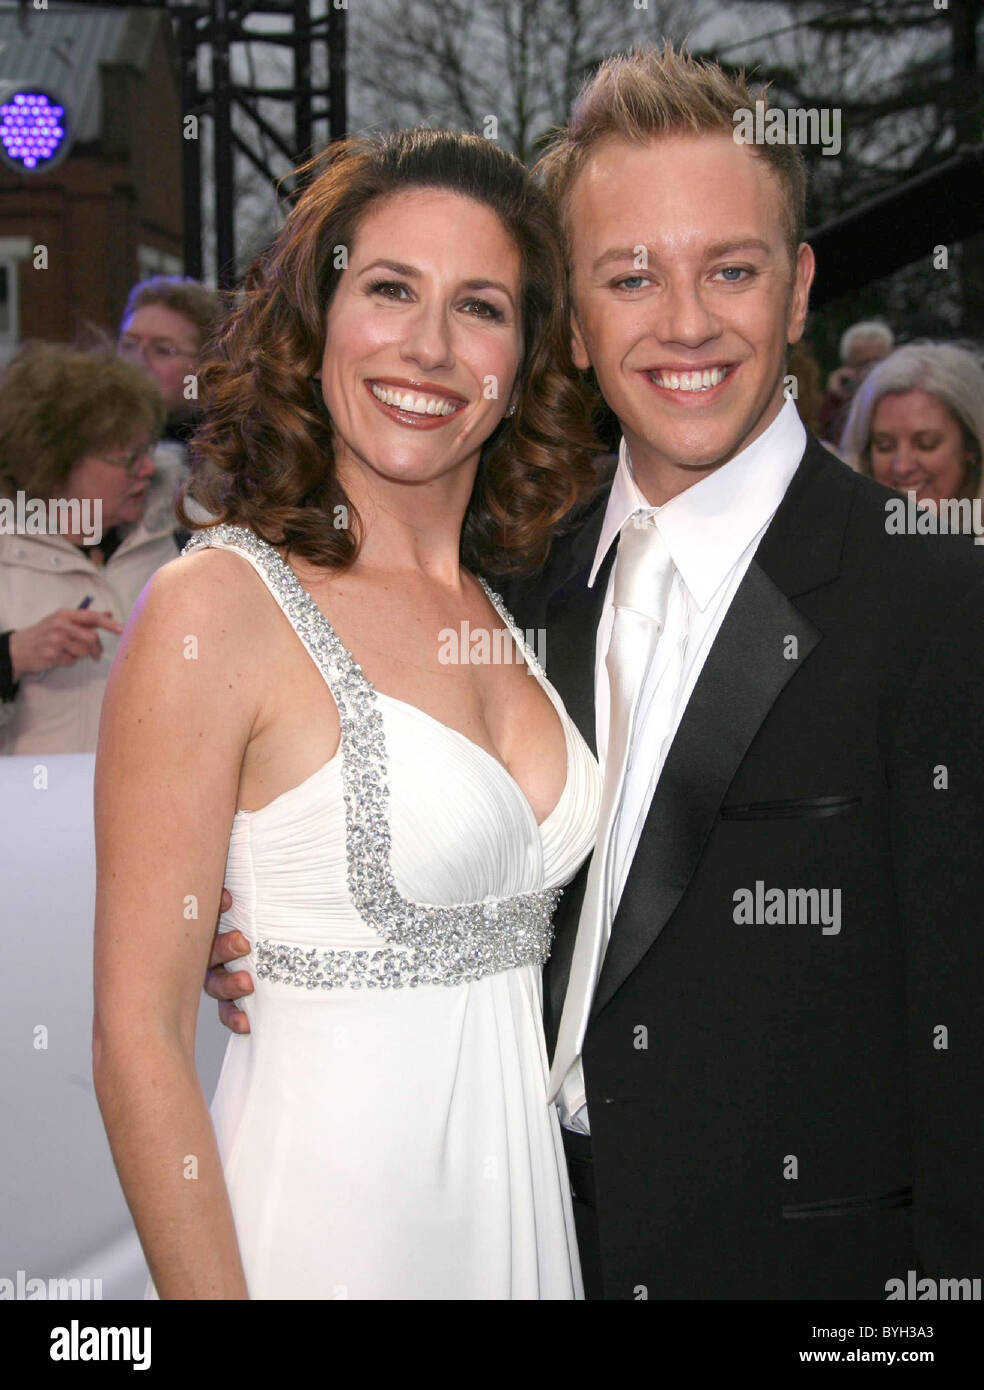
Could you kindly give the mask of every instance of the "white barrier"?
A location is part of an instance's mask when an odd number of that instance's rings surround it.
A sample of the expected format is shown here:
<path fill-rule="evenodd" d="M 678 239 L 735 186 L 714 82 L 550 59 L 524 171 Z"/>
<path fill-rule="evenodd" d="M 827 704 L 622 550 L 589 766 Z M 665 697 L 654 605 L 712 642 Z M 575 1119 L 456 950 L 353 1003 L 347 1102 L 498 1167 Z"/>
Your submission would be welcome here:
<path fill-rule="evenodd" d="M 0 1223 L 0 1278 L 22 1287 L 31 1279 L 87 1278 L 104 1299 L 143 1298 L 148 1271 L 117 1177 L 95 1096 L 91 1074 L 92 978 L 95 866 L 92 814 L 93 754 L 0 757 L 0 956 L 5 1000 L 0 1012 L 0 1172 L 3 1211 Z M 211 1101 L 229 1034 L 219 1025 L 215 1002 L 201 996 L 195 1057 L 206 1100 Z"/>

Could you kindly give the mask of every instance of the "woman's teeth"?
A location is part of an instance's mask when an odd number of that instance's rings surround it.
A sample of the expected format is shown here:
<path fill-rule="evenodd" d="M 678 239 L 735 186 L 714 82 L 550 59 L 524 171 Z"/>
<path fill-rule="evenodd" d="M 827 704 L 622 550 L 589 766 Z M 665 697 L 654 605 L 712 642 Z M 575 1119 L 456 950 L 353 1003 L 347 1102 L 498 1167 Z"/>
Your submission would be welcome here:
<path fill-rule="evenodd" d="M 447 416 L 460 409 L 460 403 L 441 397 L 415 395 L 410 392 L 401 392 L 396 389 L 371 384 L 370 388 L 373 395 L 383 403 L 401 410 L 417 414 L 438 415 Z"/>
<path fill-rule="evenodd" d="M 679 372 L 649 372 L 650 379 L 657 385 L 672 390 L 681 390 L 693 392 L 705 391 L 722 382 L 727 374 L 728 368 L 715 368 L 701 371 Z"/>

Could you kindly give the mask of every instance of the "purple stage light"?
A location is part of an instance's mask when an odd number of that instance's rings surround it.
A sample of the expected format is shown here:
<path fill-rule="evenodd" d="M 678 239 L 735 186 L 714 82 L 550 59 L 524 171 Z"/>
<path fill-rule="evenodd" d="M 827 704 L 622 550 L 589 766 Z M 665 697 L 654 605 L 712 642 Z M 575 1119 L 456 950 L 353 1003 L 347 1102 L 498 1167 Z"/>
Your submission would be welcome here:
<path fill-rule="evenodd" d="M 0 105 L 0 150 L 7 163 L 26 170 L 41 171 L 63 152 L 68 138 L 65 108 L 48 93 L 30 90 L 22 90 L 10 94 Z"/>

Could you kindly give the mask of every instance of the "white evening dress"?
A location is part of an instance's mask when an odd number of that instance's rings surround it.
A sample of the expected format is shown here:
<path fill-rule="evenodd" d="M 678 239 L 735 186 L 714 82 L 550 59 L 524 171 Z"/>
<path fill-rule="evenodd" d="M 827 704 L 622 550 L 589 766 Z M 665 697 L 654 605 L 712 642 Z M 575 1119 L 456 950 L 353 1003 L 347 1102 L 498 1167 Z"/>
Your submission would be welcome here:
<path fill-rule="evenodd" d="M 485 590 L 563 722 L 568 776 L 558 805 L 540 826 L 516 781 L 490 753 L 419 709 L 374 689 L 287 564 L 249 528 L 221 524 L 195 534 L 184 549 L 218 545 L 242 554 L 261 576 L 324 676 L 339 709 L 342 740 L 334 758 L 260 810 L 235 813 L 225 878 L 234 900 L 219 929 L 242 931 L 252 952 L 226 968 L 250 970 L 255 991 L 242 1001 L 252 1032 L 230 1037 L 211 1111 L 251 1299 L 578 1299 L 584 1297 L 558 1112 L 546 1100 L 548 1066 L 542 1024 L 541 968 L 549 952 L 553 907 L 593 844 L 600 796 L 598 765 L 498 596 Z"/>

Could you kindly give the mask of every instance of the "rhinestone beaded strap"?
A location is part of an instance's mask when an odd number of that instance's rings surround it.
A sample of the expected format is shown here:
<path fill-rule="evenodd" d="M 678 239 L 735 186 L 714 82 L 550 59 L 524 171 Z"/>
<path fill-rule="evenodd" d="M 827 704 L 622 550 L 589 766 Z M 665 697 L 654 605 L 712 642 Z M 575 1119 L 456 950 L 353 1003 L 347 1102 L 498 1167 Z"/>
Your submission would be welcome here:
<path fill-rule="evenodd" d="M 534 650 L 529 646 L 521 629 L 518 628 L 499 595 L 489 587 L 484 578 L 478 576 L 479 582 L 493 606 L 513 637 L 529 668 L 539 676 L 542 680 L 546 680 L 546 674 Z"/>
<path fill-rule="evenodd" d="M 258 977 L 313 989 L 416 986 L 420 984 L 454 985 L 527 964 L 543 965 L 549 954 L 553 915 L 562 889 L 549 889 L 458 905 L 428 905 L 411 902 L 400 895 L 391 872 L 385 737 L 374 688 L 295 575 L 275 549 L 247 528 L 223 523 L 194 533 L 181 554 L 206 545 L 240 550 L 257 561 L 279 603 L 325 677 L 338 708 L 345 810 L 347 878 L 351 898 L 365 923 L 378 932 L 386 944 L 377 948 L 305 949 L 283 942 L 258 940 L 254 953 Z M 482 580 L 484 590 L 530 661 L 535 661 L 498 598 Z"/>

